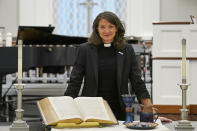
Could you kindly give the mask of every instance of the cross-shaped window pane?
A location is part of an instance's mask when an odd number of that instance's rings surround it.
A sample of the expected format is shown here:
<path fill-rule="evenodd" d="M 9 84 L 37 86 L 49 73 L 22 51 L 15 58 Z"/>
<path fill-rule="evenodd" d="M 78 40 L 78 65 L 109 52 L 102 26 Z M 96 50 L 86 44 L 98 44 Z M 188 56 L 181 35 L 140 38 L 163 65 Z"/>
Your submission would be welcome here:
<path fill-rule="evenodd" d="M 87 6 L 79 4 L 84 3 L 88 1 L 88 0 L 53 0 L 53 16 L 54 24 L 56 28 L 55 33 L 72 36 L 88 36 L 88 10 Z M 91 30 L 93 21 L 97 15 L 101 12 L 105 11 L 109 11 L 113 12 L 124 22 L 126 19 L 126 0 L 89 0 L 90 1 L 97 4 L 93 6 L 91 6 L 91 8 L 90 15 L 91 13 L 90 22 L 90 32 Z"/>

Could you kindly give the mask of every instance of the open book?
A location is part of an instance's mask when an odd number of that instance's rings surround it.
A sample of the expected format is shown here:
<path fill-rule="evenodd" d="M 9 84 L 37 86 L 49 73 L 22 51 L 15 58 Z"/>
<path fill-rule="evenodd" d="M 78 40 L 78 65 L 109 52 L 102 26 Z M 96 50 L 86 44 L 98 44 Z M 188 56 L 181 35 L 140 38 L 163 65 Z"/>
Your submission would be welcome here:
<path fill-rule="evenodd" d="M 76 123 L 78 124 L 84 122 L 97 122 L 101 124 L 117 124 L 117 121 L 109 106 L 105 100 L 104 101 L 102 97 L 78 97 L 74 99 L 72 97 L 68 96 L 62 96 L 58 97 L 48 97 L 41 100 L 37 103 L 43 119 L 45 125 L 56 125 L 59 123 Z"/>

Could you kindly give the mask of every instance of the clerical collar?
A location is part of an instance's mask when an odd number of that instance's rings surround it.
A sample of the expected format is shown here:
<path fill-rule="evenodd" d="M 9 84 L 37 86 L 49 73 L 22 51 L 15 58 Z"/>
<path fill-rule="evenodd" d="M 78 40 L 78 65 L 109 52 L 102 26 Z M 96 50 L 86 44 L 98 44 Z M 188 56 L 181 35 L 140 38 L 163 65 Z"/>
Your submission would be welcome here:
<path fill-rule="evenodd" d="M 104 43 L 104 47 L 111 47 L 111 43 Z"/>

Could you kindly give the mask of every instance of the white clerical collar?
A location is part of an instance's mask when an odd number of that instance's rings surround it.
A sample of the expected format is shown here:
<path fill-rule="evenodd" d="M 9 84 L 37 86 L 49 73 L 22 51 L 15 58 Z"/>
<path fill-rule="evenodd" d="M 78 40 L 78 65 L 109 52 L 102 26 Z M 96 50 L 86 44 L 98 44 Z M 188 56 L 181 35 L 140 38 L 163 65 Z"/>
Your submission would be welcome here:
<path fill-rule="evenodd" d="M 104 47 L 111 47 L 111 43 L 104 43 Z"/>

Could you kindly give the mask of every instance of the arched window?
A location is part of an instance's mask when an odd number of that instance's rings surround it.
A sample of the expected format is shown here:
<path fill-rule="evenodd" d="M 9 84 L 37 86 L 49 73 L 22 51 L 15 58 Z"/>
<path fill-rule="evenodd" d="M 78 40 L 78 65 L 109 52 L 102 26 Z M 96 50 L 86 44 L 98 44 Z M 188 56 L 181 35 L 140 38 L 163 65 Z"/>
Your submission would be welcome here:
<path fill-rule="evenodd" d="M 115 13 L 123 22 L 126 20 L 126 0 L 53 0 L 53 15 L 54 25 L 56 28 L 55 33 L 72 36 L 88 36 L 88 10 L 87 5 L 83 4 L 90 1 L 96 5 L 91 6 L 90 11 L 90 29 L 92 29 L 92 25 L 93 21 L 97 15 L 101 12 L 106 11 L 111 11 Z"/>

